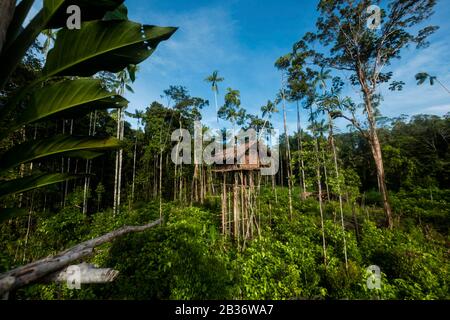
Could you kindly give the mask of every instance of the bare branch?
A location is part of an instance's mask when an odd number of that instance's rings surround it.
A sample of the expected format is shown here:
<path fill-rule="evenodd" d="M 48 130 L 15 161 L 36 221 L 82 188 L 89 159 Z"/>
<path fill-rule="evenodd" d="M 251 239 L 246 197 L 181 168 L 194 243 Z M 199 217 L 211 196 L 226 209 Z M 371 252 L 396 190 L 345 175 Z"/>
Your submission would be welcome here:
<path fill-rule="evenodd" d="M 0 297 L 11 291 L 17 289 L 40 280 L 45 277 L 61 270 L 74 262 L 93 254 L 94 248 L 101 245 L 112 241 L 119 237 L 130 233 L 141 232 L 151 228 L 162 223 L 160 219 L 146 225 L 140 226 L 126 226 L 91 240 L 86 241 L 54 256 L 48 257 L 10 271 L 0 275 Z"/>

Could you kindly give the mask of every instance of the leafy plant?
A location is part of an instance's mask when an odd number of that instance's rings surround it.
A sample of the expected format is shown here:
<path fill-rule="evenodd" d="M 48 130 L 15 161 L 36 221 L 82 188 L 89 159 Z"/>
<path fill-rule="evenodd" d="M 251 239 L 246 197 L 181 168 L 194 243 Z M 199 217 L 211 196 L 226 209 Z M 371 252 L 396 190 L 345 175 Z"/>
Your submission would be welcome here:
<path fill-rule="evenodd" d="M 0 139 L 4 139 L 24 126 L 51 118 L 64 116 L 79 117 L 91 111 L 112 108 L 123 108 L 128 102 L 117 93 L 107 90 L 100 80 L 81 78 L 92 76 L 101 71 L 118 72 L 126 68 L 134 70 L 133 66 L 147 59 L 156 49 L 159 43 L 170 38 L 177 28 L 143 25 L 127 20 L 126 8 L 121 0 L 89 1 L 44 0 L 42 8 L 26 27 L 22 28 L 25 18 L 29 12 L 34 1 L 23 0 L 18 4 L 12 17 L 0 55 L 1 66 L 0 71 L 0 90 L 4 89 L 14 71 L 39 34 L 47 30 L 58 29 L 54 46 L 48 53 L 43 70 L 37 79 L 21 87 L 17 91 L 5 104 L 0 106 L 1 116 L 0 121 L 1 125 Z M 116 138 L 79 137 L 62 135 L 33 141 L 26 141 L 6 151 L 0 161 L 0 172 L 4 176 L 19 165 L 51 156 L 63 155 L 91 159 L 99 156 L 103 150 L 118 148 L 120 143 Z M 38 173 L 28 177 L 22 177 L 0 183 L 0 197 L 23 192 L 77 177 L 65 174 L 48 174 Z M 76 4 L 81 8 L 83 22 L 80 30 L 70 30 L 66 28 L 67 6 Z M 0 216 L 10 216 L 21 213 L 11 209 L 1 209 Z"/>

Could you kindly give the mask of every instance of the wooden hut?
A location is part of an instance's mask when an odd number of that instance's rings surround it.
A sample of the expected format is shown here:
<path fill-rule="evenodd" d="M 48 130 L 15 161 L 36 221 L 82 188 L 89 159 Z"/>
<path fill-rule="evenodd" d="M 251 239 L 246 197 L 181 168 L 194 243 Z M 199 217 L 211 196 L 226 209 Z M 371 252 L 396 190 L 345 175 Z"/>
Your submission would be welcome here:
<path fill-rule="evenodd" d="M 222 164 L 216 164 L 213 169 L 222 179 L 221 205 L 222 209 L 221 215 L 222 229 L 223 234 L 228 235 L 235 239 L 240 247 L 245 247 L 246 241 L 252 238 L 260 232 L 259 226 L 258 195 L 260 190 L 261 170 L 262 166 L 259 156 L 258 144 L 255 141 L 226 148 L 222 153 L 216 155 L 216 163 L 224 163 Z"/>

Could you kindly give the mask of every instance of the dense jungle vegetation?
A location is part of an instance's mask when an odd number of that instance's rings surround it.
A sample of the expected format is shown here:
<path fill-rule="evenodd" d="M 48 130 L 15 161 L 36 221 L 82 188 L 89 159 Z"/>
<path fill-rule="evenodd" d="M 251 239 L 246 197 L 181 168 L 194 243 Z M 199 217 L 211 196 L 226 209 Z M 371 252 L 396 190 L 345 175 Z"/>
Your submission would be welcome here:
<path fill-rule="evenodd" d="M 44 9 L 26 29 L 20 28 L 33 2 L 22 0 L 16 7 L 0 49 L 0 274 L 30 263 L 125 226 L 139 226 L 163 218 L 162 224 L 142 232 L 128 234 L 98 247 L 83 261 L 120 272 L 112 283 L 82 285 L 82 290 L 70 290 L 65 283 L 34 281 L 9 292 L 9 299 L 449 299 L 450 157 L 450 114 L 383 117 L 378 108 L 382 101 L 379 85 L 390 84 L 390 90 L 401 90 L 402 83 L 393 79 L 390 71 L 379 71 L 380 55 L 388 67 L 390 60 L 400 58 L 400 50 L 408 45 L 423 46 L 437 27 L 429 26 L 411 32 L 432 14 L 434 0 L 393 0 L 383 12 L 386 23 L 379 33 L 357 26 L 369 1 L 319 1 L 317 29 L 294 44 L 293 50 L 273 63 L 280 72 L 281 85 L 257 116 L 243 107 L 239 91 L 216 71 L 200 81 L 211 88 L 211 97 L 192 97 L 188 88 L 175 83 L 162 93 L 163 99 L 129 112 L 125 96 L 139 75 L 139 65 L 151 55 L 160 41 L 169 41 L 177 28 L 148 26 L 129 21 L 123 1 L 105 1 L 95 5 L 88 1 L 71 1 L 94 14 L 83 17 L 81 30 L 69 30 L 63 25 L 66 1 L 44 1 Z M 274 129 L 273 117 L 280 112 L 285 122 L 277 143 L 266 141 L 269 146 L 279 145 L 279 169 L 275 177 L 256 174 L 251 221 L 252 237 L 239 237 L 224 225 L 224 215 L 223 174 L 210 165 L 174 164 L 171 158 L 176 142 L 171 139 L 172 132 L 182 127 L 194 133 L 194 121 L 201 120 L 204 108 L 215 108 L 220 126 L 264 131 Z M 346 81 L 333 74 L 335 68 L 349 72 L 352 84 L 362 92 L 361 104 L 343 94 Z M 381 269 L 381 288 L 367 288 L 368 267 L 375 265 Z M 437 78 L 413 69 L 421 91 L 425 85 L 435 85 Z M 100 41 L 72 51 L 67 44 Z M 297 127 L 287 129 L 286 117 L 297 117 Z M 337 119 L 347 119 L 349 126 L 343 129 L 336 126 Z M 300 115 L 307 113 L 309 126 L 302 129 Z M 312 50 L 314 42 L 321 44 L 322 52 Z M 295 114 L 287 114 L 286 105 L 294 106 Z M 349 41 L 345 34 L 361 36 Z M 341 26 L 332 21 L 339 15 Z"/>

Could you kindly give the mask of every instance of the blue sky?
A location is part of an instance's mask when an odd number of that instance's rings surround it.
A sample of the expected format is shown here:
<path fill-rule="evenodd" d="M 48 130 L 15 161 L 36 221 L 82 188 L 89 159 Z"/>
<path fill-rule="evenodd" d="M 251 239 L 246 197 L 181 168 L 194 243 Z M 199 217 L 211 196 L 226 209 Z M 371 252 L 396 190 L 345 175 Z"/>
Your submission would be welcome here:
<path fill-rule="evenodd" d="M 180 28 L 171 39 L 161 44 L 153 55 L 141 65 L 137 80 L 134 85 L 135 93 L 125 96 L 130 100 L 129 111 L 144 109 L 153 101 L 162 101 L 160 97 L 162 91 L 172 85 L 182 85 L 187 87 L 192 95 L 211 100 L 211 105 L 204 113 L 203 118 L 206 125 L 216 126 L 213 97 L 210 87 L 203 79 L 216 69 L 226 80 L 221 84 L 219 102 L 223 104 L 223 94 L 228 86 L 241 91 L 242 106 L 253 114 L 259 114 L 260 107 L 269 99 L 273 99 L 280 85 L 280 73 L 272 66 L 278 57 L 290 51 L 293 43 L 299 39 L 305 32 L 314 30 L 314 25 L 316 18 L 316 0 L 221 0 L 174 0 L 170 1 L 152 0 L 127 0 L 130 19 L 141 23 L 168 26 L 176 26 Z M 450 18 L 450 0 L 438 0 L 437 11 L 429 22 L 440 26 L 440 30 L 431 37 L 431 46 L 424 50 L 405 50 L 400 61 L 394 63 L 388 69 L 394 72 L 394 78 L 405 81 L 406 85 L 403 91 L 392 93 L 385 88 L 380 92 L 385 96 L 381 108 L 383 115 L 391 117 L 403 114 L 411 115 L 421 113 L 442 115 L 450 111 L 450 95 L 438 86 L 416 86 L 414 76 L 418 71 L 426 71 L 436 76 L 450 88 L 450 65 L 449 61 L 450 43 Z M 288 106 L 288 125 L 291 133 L 296 127 L 295 106 Z M 347 86 L 346 93 L 358 101 L 359 93 L 357 89 Z M 282 120 L 282 114 L 274 117 L 275 126 L 279 126 Z M 344 128 L 346 123 L 340 123 L 340 127 Z"/>

